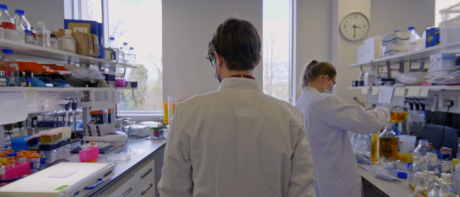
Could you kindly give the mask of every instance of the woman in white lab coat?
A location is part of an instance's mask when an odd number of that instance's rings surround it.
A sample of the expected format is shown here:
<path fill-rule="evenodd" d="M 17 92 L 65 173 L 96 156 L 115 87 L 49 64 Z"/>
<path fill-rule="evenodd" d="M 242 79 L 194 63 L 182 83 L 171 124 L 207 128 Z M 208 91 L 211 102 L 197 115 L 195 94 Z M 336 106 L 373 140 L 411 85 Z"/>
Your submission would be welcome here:
<path fill-rule="evenodd" d="M 313 163 L 315 168 L 314 172 L 315 184 L 314 189 L 318 197 L 333 197 L 337 196 L 346 197 L 360 197 L 362 189 L 361 178 L 357 170 L 357 165 L 347 130 L 364 135 L 365 134 L 378 133 L 390 120 L 390 113 L 389 109 L 383 108 L 377 108 L 366 112 L 362 106 L 349 104 L 344 100 L 332 94 L 332 89 L 336 86 L 335 79 L 337 74 L 335 68 L 330 64 L 326 62 L 318 62 L 314 60 L 305 67 L 302 79 L 302 84 L 303 92 L 295 106 L 302 112 L 307 136 L 311 148 Z"/>

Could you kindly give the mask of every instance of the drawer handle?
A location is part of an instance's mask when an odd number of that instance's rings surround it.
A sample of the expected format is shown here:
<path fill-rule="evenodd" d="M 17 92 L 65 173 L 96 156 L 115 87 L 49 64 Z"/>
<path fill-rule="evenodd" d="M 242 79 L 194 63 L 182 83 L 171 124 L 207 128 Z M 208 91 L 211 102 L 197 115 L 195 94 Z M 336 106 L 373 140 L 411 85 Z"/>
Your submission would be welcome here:
<path fill-rule="evenodd" d="M 141 196 L 142 196 L 146 193 L 147 193 L 149 189 L 154 185 L 151 183 L 148 188 L 144 191 L 141 192 Z"/>
<path fill-rule="evenodd" d="M 95 188 L 104 182 L 104 179 L 100 179 L 102 178 L 98 179 L 98 181 L 95 185 L 87 187 L 85 187 L 85 190 L 91 190 Z"/>
<path fill-rule="evenodd" d="M 145 178 L 149 173 L 153 171 L 151 167 L 148 171 L 141 176 L 141 179 Z"/>
<path fill-rule="evenodd" d="M 133 190 L 131 186 L 130 188 L 129 188 L 119 197 L 125 197 Z"/>

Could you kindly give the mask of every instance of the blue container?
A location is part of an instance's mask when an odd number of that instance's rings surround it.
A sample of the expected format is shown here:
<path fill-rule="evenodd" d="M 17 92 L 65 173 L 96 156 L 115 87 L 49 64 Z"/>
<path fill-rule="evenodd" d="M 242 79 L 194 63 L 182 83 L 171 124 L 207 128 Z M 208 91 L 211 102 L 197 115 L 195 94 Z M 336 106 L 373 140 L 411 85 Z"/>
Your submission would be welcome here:
<path fill-rule="evenodd" d="M 435 46 L 440 45 L 440 29 L 438 28 L 431 28 L 427 30 L 426 31 L 426 48 Z"/>
<path fill-rule="evenodd" d="M 14 151 L 27 150 L 29 150 L 29 146 L 25 140 L 26 139 L 31 136 L 24 136 L 20 137 L 11 139 L 11 146 Z"/>
<path fill-rule="evenodd" d="M 39 144 L 39 151 L 50 151 L 55 149 L 60 148 L 60 142 L 55 142 L 57 143 L 49 144 Z"/>

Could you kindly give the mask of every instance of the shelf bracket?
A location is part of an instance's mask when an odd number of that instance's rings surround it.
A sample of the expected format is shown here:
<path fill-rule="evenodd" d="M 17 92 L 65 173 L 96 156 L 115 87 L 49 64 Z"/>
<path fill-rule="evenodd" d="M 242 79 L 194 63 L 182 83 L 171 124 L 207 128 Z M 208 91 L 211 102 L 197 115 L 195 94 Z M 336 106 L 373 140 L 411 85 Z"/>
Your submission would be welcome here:
<path fill-rule="evenodd" d="M 404 66 L 405 62 L 401 61 L 398 63 L 400 64 L 399 68 L 399 72 L 401 73 L 405 73 L 404 72 L 405 68 L 404 70 L 405 64 Z"/>
<path fill-rule="evenodd" d="M 386 62 L 387 72 L 387 78 L 390 79 L 391 77 L 391 73 L 392 69 L 391 71 L 391 65 L 389 61 Z"/>
<path fill-rule="evenodd" d="M 424 72 L 425 61 L 423 59 L 420 64 L 420 67 L 418 71 L 420 72 Z"/>

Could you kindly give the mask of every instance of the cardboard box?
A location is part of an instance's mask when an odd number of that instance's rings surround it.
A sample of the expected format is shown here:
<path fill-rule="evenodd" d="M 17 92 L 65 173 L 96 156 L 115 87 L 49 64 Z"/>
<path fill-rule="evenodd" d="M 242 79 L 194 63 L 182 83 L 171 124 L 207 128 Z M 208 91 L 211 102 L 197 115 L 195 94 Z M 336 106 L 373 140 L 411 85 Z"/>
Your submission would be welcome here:
<path fill-rule="evenodd" d="M 71 22 L 73 23 L 68 23 L 68 29 L 72 30 L 74 32 L 91 33 L 91 24 L 83 23 L 75 23 Z"/>
<path fill-rule="evenodd" d="M 368 56 L 365 58 L 368 59 L 370 61 L 376 59 L 381 58 L 382 39 L 382 36 L 375 36 L 366 40 L 365 39 L 366 50 L 366 54 L 364 55 Z"/>

